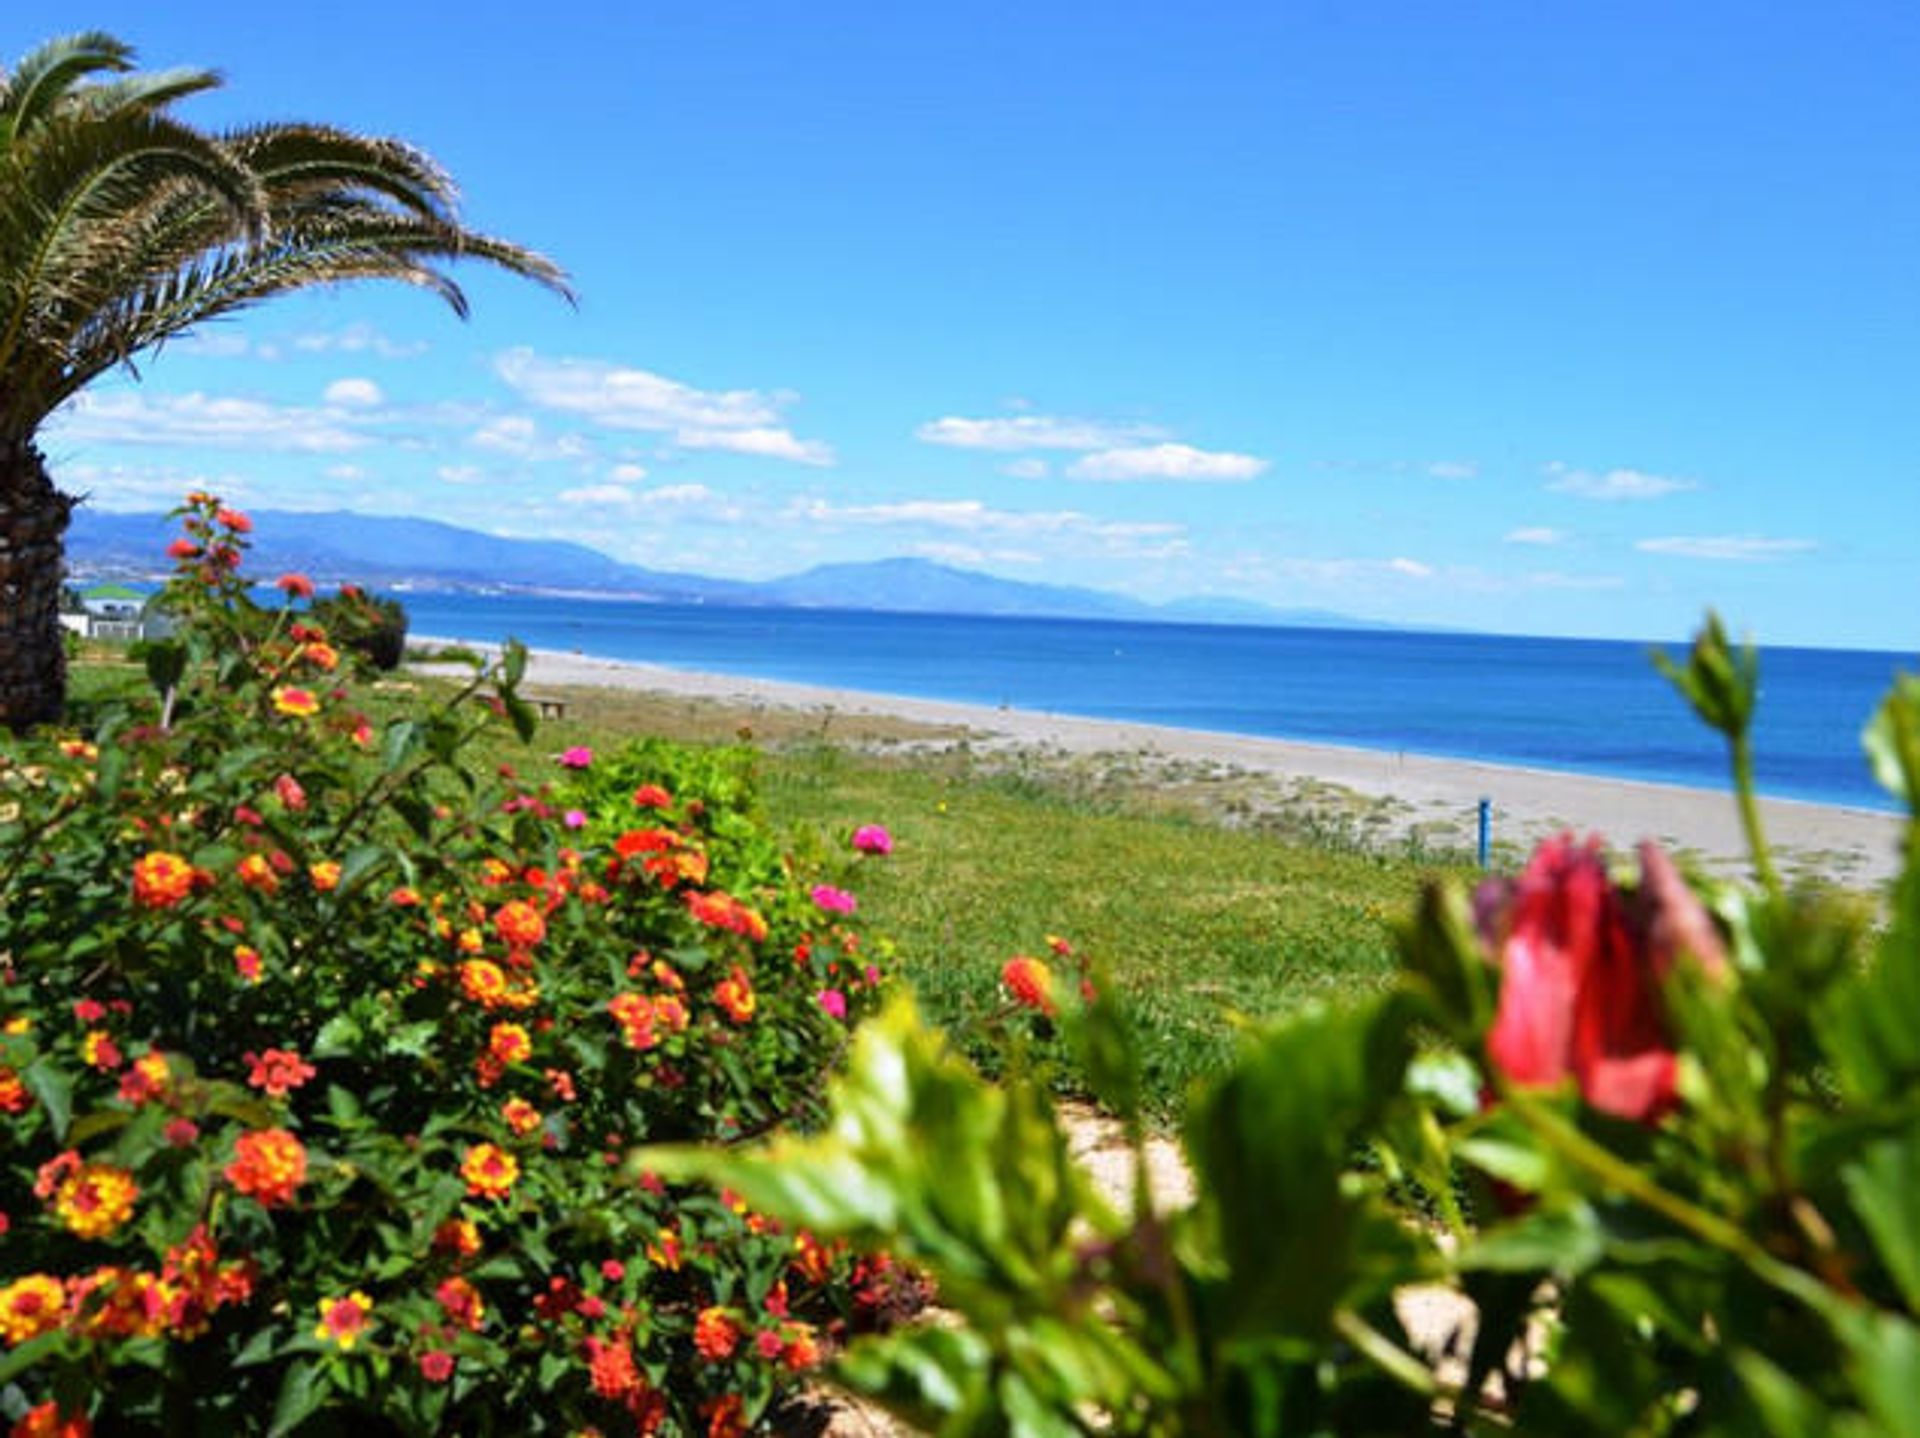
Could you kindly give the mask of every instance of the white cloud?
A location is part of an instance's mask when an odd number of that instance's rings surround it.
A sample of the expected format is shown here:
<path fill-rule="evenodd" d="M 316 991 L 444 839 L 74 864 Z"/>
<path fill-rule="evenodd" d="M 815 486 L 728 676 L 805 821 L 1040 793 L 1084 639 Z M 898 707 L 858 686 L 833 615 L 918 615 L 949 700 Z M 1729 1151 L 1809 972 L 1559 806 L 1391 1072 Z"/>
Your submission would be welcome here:
<path fill-rule="evenodd" d="M 1205 482 L 1235 482 L 1253 479 L 1269 467 L 1268 461 L 1250 455 L 1205 451 L 1188 445 L 1171 442 L 1142 447 L 1109 449 L 1087 455 L 1073 462 L 1064 473 L 1078 479 L 1124 482 L 1156 479 Z"/>
<path fill-rule="evenodd" d="M 469 442 L 478 447 L 531 462 L 585 458 L 589 452 L 589 446 L 580 436 L 571 434 L 548 438 L 534 419 L 521 415 L 506 415 L 488 421 L 469 436 Z"/>
<path fill-rule="evenodd" d="M 801 440 L 782 427 L 753 427 L 738 429 L 682 429 L 675 433 L 675 442 L 686 449 L 720 450 L 817 466 L 829 466 L 835 461 L 832 449 L 822 442 Z"/>
<path fill-rule="evenodd" d="M 357 322 L 337 331 L 315 331 L 295 336 L 291 341 L 293 348 L 305 353 L 371 353 L 387 359 L 410 358 L 425 353 L 429 347 L 425 342 L 397 342 L 386 337 L 371 325 L 364 322 Z"/>
<path fill-rule="evenodd" d="M 946 564 L 968 567 L 991 564 L 1028 566 L 1043 563 L 1043 556 L 1030 551 L 1006 549 L 988 549 L 960 543 L 933 541 L 923 541 L 912 546 L 912 553 Z"/>
<path fill-rule="evenodd" d="M 1461 480 L 1475 478 L 1479 473 L 1479 464 L 1471 461 L 1437 461 L 1427 465 L 1427 473 L 1430 477 L 1447 480 Z"/>
<path fill-rule="evenodd" d="M 1167 432 L 1153 425 L 1121 424 L 1044 415 L 1021 414 L 1012 417 L 976 418 L 944 417 L 918 426 L 914 437 L 926 443 L 960 448 L 1011 451 L 1034 449 L 1096 450 L 1118 448 L 1141 441 L 1165 438 Z"/>
<path fill-rule="evenodd" d="M 484 473 L 478 466 L 449 464 L 440 466 L 436 471 L 437 475 L 442 481 L 453 484 L 465 485 L 479 483 L 484 477 Z"/>
<path fill-rule="evenodd" d="M 557 496 L 560 502 L 571 505 L 628 507 L 634 503 L 634 495 L 632 491 L 618 484 L 604 483 L 564 490 Z"/>
<path fill-rule="evenodd" d="M 681 505 L 688 506 L 718 503 L 720 496 L 704 484 L 686 483 L 674 485 L 660 486 L 650 490 L 636 492 L 634 496 L 637 501 L 650 505 L 663 506 Z"/>
<path fill-rule="evenodd" d="M 1166 522 L 1125 522 L 1101 520 L 1078 511 L 1010 511 L 991 508 L 979 500 L 912 500 L 881 504 L 837 506 L 821 499 L 796 500 L 787 512 L 790 519 L 833 527 L 907 526 L 964 533 L 1087 541 L 1107 553 L 1139 558 L 1185 551 L 1184 525 Z"/>
<path fill-rule="evenodd" d="M 100 510 L 141 512 L 172 507 L 189 491 L 205 491 L 231 502 L 247 500 L 252 490 L 247 477 L 235 474 L 212 475 L 198 470 L 180 470 L 148 463 L 99 465 L 81 462 L 62 466 L 56 476 L 63 488 L 82 496 L 89 506 Z"/>
<path fill-rule="evenodd" d="M 1397 574 L 1416 579 L 1424 579 L 1431 578 L 1435 572 L 1432 566 L 1419 561 L 1403 557 L 1396 557 L 1386 561 L 1386 568 Z"/>
<path fill-rule="evenodd" d="M 365 477 L 366 471 L 359 465 L 347 463 L 328 466 L 324 472 L 328 478 L 345 481 L 351 481 L 360 479 Z"/>
<path fill-rule="evenodd" d="M 1655 474 L 1628 468 L 1616 468 L 1603 473 L 1571 467 L 1556 461 L 1545 466 L 1544 471 L 1550 478 L 1547 489 L 1598 501 L 1622 501 L 1647 500 L 1699 488 L 1697 481 Z"/>
<path fill-rule="evenodd" d="M 349 450 L 365 445 L 366 437 L 343 426 L 343 417 L 335 412 L 192 392 L 180 395 L 137 393 L 91 393 L 83 391 L 56 415 L 55 429 L 63 440 L 95 443 L 149 446 L 199 446 L 287 452 L 327 453 Z"/>
<path fill-rule="evenodd" d="M 683 448 L 719 450 L 822 466 L 833 463 L 832 448 L 821 441 L 801 440 L 782 424 L 782 412 L 796 398 L 789 393 L 751 390 L 705 391 L 649 371 L 593 360 L 544 358 L 525 348 L 516 348 L 497 357 L 496 370 L 505 382 L 533 404 L 585 416 L 609 428 L 668 434 Z"/>
<path fill-rule="evenodd" d="M 1625 583 L 1624 577 L 1605 575 L 1573 575 L 1557 571 L 1535 571 L 1522 576 L 1521 583 L 1529 587 L 1563 590 L 1607 590 L 1623 588 Z"/>
<path fill-rule="evenodd" d="M 347 377 L 335 381 L 326 387 L 323 396 L 326 403 L 337 406 L 361 408 L 377 407 L 384 402 L 384 393 L 374 381 L 359 377 Z"/>
<path fill-rule="evenodd" d="M 1721 535 L 1717 536 L 1674 536 L 1639 540 L 1634 546 L 1639 552 L 1713 561 L 1742 562 L 1768 561 L 1808 552 L 1819 547 L 1813 540 L 1770 538 L 1752 535 Z"/>
<path fill-rule="evenodd" d="M 608 471 L 608 479 L 618 483 L 635 483 L 647 477 L 648 471 L 643 465 L 627 462 L 614 465 Z"/>
<path fill-rule="evenodd" d="M 1561 544 L 1569 537 L 1566 531 L 1546 526 L 1522 526 L 1509 531 L 1503 538 L 1506 543 L 1536 546 L 1549 546 Z"/>
<path fill-rule="evenodd" d="M 1000 466 L 1001 472 L 1011 477 L 1027 480 L 1037 480 L 1047 478 L 1051 471 L 1050 465 L 1043 459 L 1028 457 L 1014 460 Z"/>
<path fill-rule="evenodd" d="M 246 356 L 253 352 L 253 346 L 245 335 L 228 329 L 207 328 L 189 333 L 169 343 L 174 352 L 210 358 L 236 358 Z"/>

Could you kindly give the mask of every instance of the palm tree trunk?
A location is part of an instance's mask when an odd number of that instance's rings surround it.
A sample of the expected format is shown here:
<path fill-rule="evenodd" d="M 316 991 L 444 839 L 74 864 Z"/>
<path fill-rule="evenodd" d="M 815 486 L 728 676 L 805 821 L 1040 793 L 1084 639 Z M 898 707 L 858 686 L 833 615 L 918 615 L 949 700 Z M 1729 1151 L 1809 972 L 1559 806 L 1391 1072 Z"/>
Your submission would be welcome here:
<path fill-rule="evenodd" d="M 59 603 L 64 574 L 64 537 L 73 501 L 54 488 L 38 450 L 29 442 L 0 439 L 0 723 L 18 732 L 34 724 L 59 720 L 64 706 L 66 669 L 64 639 L 59 620 Z"/>

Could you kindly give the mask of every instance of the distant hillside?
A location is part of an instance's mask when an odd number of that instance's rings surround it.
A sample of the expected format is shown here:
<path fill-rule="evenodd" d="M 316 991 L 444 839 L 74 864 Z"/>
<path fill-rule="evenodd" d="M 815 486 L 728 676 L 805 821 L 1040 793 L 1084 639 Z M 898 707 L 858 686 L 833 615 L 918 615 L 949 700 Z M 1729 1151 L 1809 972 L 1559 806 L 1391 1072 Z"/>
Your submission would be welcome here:
<path fill-rule="evenodd" d="M 251 566 L 258 574 L 301 571 L 323 584 L 354 582 L 374 587 L 593 592 L 658 602 L 1024 616 L 1368 628 L 1387 627 L 1323 610 L 1284 611 L 1233 597 L 1203 596 L 1157 605 L 1092 589 L 1008 580 L 912 557 L 822 566 L 760 583 L 631 566 L 581 544 L 496 536 L 433 520 L 403 517 L 257 510 Z M 168 570 L 163 549 L 177 532 L 165 515 L 106 512 L 83 506 L 75 511 L 67 545 L 70 565 L 79 579 L 160 577 Z"/>

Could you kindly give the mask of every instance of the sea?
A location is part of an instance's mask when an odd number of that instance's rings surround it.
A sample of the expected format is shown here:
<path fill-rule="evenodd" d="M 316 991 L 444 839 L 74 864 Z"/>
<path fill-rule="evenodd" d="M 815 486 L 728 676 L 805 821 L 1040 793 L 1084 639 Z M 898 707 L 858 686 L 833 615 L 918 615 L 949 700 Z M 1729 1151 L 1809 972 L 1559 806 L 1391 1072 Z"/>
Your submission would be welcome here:
<path fill-rule="evenodd" d="M 1480 634 L 662 604 L 594 598 L 414 591 L 402 595 L 414 634 L 497 642 L 513 636 L 533 647 L 734 675 L 1253 736 L 1284 738 L 1723 790 L 1728 787 L 1725 748 L 1654 669 L 1646 643 Z M 1898 807 L 1870 776 L 1859 735 L 1898 671 L 1916 669 L 1913 656 L 1867 650 L 1763 649 L 1756 735 L 1758 788 L 1775 797 L 1878 810 Z"/>

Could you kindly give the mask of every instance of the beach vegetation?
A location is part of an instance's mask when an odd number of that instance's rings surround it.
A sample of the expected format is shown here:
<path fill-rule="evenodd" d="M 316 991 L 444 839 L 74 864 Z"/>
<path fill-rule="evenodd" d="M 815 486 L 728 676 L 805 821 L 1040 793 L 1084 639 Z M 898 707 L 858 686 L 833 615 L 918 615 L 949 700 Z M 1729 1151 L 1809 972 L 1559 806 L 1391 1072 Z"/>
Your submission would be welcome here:
<path fill-rule="evenodd" d="M 826 1074 L 892 980 L 887 953 L 854 903 L 819 901 L 890 861 L 835 835 L 799 857 L 774 835 L 743 753 L 654 743 L 529 748 L 536 718 L 518 691 L 526 656 L 516 646 L 429 695 L 372 690 L 369 665 L 316 621 L 299 575 L 263 604 L 245 571 L 248 517 L 200 494 L 185 503 L 166 596 L 177 635 L 97 675 L 75 728 L 10 739 L 0 755 L 0 1418 L 16 1432 L 408 1433 L 777 1432 L 800 1385 L 855 1332 L 919 1302 L 917 1284 L 881 1251 L 853 1248 L 771 1219 L 732 1192 L 626 1171 L 623 1155 L 642 1141 L 729 1141 L 818 1120 Z"/>
<path fill-rule="evenodd" d="M 47 42 L 0 76 L 0 583 L 11 597 L 0 617 L 0 722 L 17 730 L 59 717 L 64 695 L 65 652 L 58 620 L 66 527 L 73 499 L 56 488 L 35 438 L 49 416 L 96 380 L 201 325 L 289 291 L 366 279 L 394 280 L 428 290 L 464 316 L 468 300 L 445 266 L 456 259 L 481 261 L 565 293 L 560 269 L 532 250 L 469 228 L 458 219 L 454 182 L 430 157 L 401 140 L 354 134 L 325 124 L 280 122 L 209 131 L 179 118 L 177 105 L 220 84 L 216 72 L 200 69 L 136 70 L 133 49 L 109 34 L 84 32 Z"/>
<path fill-rule="evenodd" d="M 760 1150 L 644 1147 L 629 1160 L 653 1173 L 725 1183 L 765 1210 L 853 1242 L 882 1242 L 933 1274 L 951 1321 L 897 1330 L 849 1349 L 836 1372 L 925 1431 L 953 1434 L 1497 1434 L 1903 1435 L 1910 1432 L 1920 1338 L 1920 1128 L 1914 1100 L 1920 1065 L 1920 823 L 1910 818 L 1884 924 L 1822 887 L 1787 887 L 1770 861 L 1751 791 L 1750 726 L 1759 691 L 1756 657 L 1711 621 L 1672 677 L 1726 742 L 1754 863 L 1752 883 L 1689 877 L 1651 843 L 1627 866 L 1595 840 L 1550 839 L 1511 878 L 1437 881 L 1400 917 L 1395 970 L 1374 991 L 1247 1025 L 1230 1063 L 1185 1104 L 1179 1133 L 1195 1196 L 1168 1204 L 1149 1185 L 1142 1042 L 1127 993 L 1094 966 L 1079 980 L 1043 958 L 1008 965 L 1000 986 L 1024 1024 L 1060 1033 L 1134 1149 L 1136 1182 L 1116 1199 L 1090 1182 L 1046 1086 L 1014 1065 L 989 1082 L 905 995 L 860 1033 L 824 1131 L 778 1137 Z M 1920 799 L 1920 680 L 1903 677 L 1867 730 L 1869 762 L 1912 816 Z"/>

